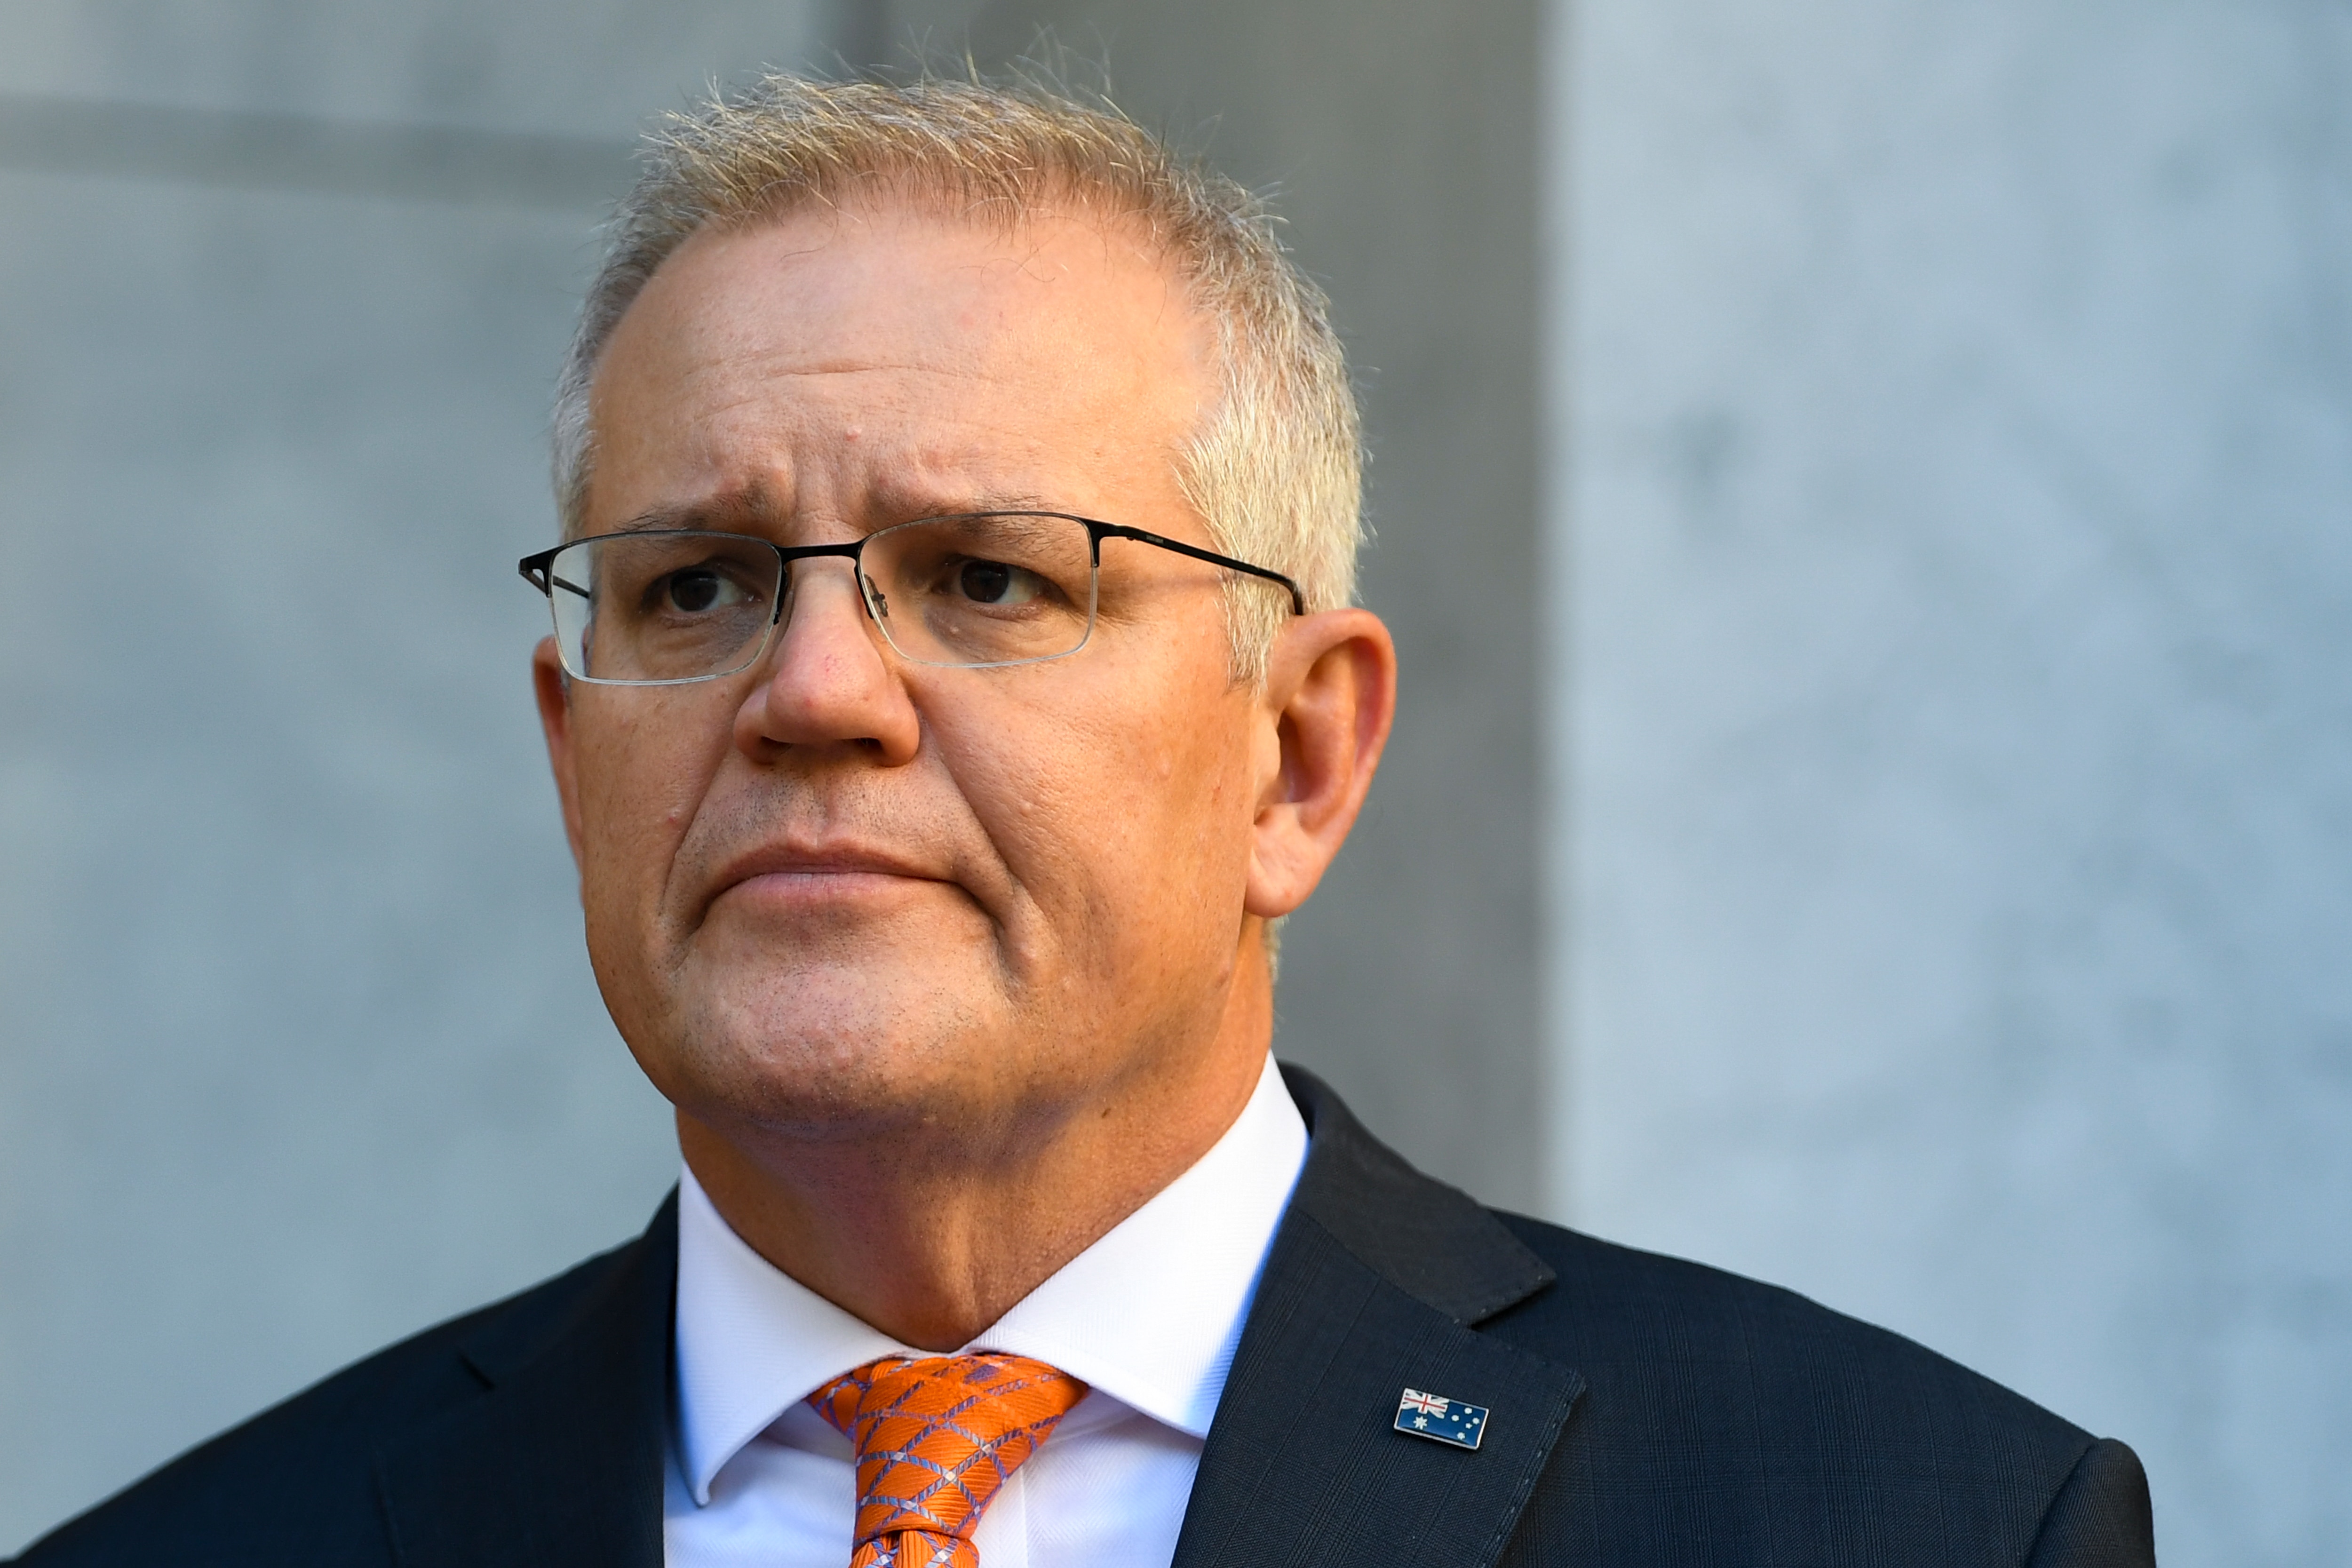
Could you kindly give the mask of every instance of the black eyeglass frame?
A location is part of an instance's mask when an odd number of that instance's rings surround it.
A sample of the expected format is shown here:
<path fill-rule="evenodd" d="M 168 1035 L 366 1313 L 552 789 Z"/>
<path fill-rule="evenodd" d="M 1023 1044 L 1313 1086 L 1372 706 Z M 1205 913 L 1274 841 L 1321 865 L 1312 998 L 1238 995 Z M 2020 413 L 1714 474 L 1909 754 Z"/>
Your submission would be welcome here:
<path fill-rule="evenodd" d="M 781 623 L 791 597 L 781 586 L 789 582 L 791 563 L 801 560 L 836 557 L 849 560 L 861 581 L 858 602 L 870 621 L 875 616 L 863 584 L 862 552 L 869 540 L 880 533 L 925 522 L 974 521 L 995 517 L 1055 518 L 1083 525 L 1089 534 L 1089 569 L 1098 576 L 1103 540 L 1120 539 L 1144 543 L 1216 566 L 1277 584 L 1288 593 L 1294 616 L 1307 614 L 1303 593 L 1292 578 L 1273 570 L 1146 531 L 1066 513 L 1038 510 L 986 510 L 918 518 L 875 531 L 856 540 L 820 545 L 787 546 L 753 535 L 733 535 L 768 546 L 780 556 L 779 585 L 769 624 L 750 663 L 756 663 Z M 517 569 L 525 581 L 553 601 L 553 559 L 570 548 L 604 540 L 654 537 L 666 533 L 725 532 L 708 530 L 627 530 L 571 541 L 520 558 Z M 653 682 L 597 682 L 593 677 L 580 677 L 599 684 L 679 684 L 723 678 L 751 665 L 733 670 Z M 961 668 L 998 668 L 983 664 Z M 1081 651 L 1084 642 L 1067 653 Z"/>

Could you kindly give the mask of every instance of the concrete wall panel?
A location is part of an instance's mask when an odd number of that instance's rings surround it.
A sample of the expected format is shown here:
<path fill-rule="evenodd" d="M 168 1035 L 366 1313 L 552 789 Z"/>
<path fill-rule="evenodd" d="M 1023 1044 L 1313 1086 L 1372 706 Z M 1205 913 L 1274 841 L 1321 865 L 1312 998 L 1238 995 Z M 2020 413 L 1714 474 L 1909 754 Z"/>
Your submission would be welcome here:
<path fill-rule="evenodd" d="M 2143 1452 L 2168 1563 L 2320 1564 L 2352 1549 L 2352 22 L 2332 4 L 1751 5 L 1742 0 L 1578 0 L 1557 67 L 1561 118 L 1563 561 L 1577 610 L 1553 673 L 1569 795 L 1557 872 L 1569 904 L 1556 973 L 1569 1058 L 1556 1201 L 1600 1233 L 1761 1274 L 1917 1337 Z"/>

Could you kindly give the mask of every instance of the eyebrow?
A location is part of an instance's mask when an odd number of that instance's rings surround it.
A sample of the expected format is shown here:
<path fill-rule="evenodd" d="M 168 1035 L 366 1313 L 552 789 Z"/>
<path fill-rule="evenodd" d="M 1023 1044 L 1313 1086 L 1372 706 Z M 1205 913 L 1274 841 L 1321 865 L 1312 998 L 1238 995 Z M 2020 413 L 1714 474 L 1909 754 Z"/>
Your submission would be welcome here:
<path fill-rule="evenodd" d="M 630 532 L 677 530 L 708 530 L 715 531 L 746 531 L 745 524 L 771 524 L 781 521 L 760 488 L 756 485 L 691 501 L 652 508 L 614 527 L 614 532 Z"/>
<path fill-rule="evenodd" d="M 701 500 L 650 509 L 614 527 L 614 533 L 694 529 L 730 532 L 782 532 L 790 519 L 775 510 L 756 486 Z M 869 496 L 866 512 L 881 519 L 865 531 L 928 517 L 1000 512 L 1044 512 L 1075 515 L 1051 499 L 1032 491 L 982 490 L 951 497 L 940 491 L 892 490 L 887 484 Z"/>
<path fill-rule="evenodd" d="M 898 488 L 885 482 L 868 494 L 868 510 L 894 521 L 911 521 L 926 517 L 987 512 L 1065 511 L 1068 509 L 1040 494 L 1029 491 L 979 489 L 952 494 L 927 489 Z"/>

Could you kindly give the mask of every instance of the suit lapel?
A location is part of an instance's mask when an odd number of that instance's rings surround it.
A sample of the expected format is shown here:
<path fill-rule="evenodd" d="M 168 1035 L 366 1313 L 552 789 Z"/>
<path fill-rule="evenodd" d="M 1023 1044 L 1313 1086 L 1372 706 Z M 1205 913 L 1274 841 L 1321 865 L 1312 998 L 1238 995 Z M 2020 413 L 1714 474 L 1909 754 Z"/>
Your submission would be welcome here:
<path fill-rule="evenodd" d="M 642 1237 L 616 1259 L 611 1273 L 549 1322 L 496 1319 L 464 1346 L 464 1359 L 486 1385 L 483 1395 L 404 1436 L 381 1456 L 379 1473 L 388 1523 L 403 1568 L 563 1563 L 569 1568 L 659 1568 L 663 1552 L 661 1524 L 677 1244 L 675 1194 Z"/>
<path fill-rule="evenodd" d="M 1421 1175 L 1368 1135 L 1318 1081 L 1285 1068 L 1313 1138 L 1297 1192 L 1274 1242 L 1202 1460 L 1175 1558 L 1176 1568 L 1247 1562 L 1255 1568 L 1389 1561 L 1475 1568 L 1497 1558 L 1583 1384 L 1576 1371 L 1475 1332 L 1474 1323 L 1549 1286 L 1552 1271 L 1467 1196 Z M 1406 1387 L 1489 1407 L 1481 1447 L 1466 1451 L 1393 1430 L 1397 1405 Z"/>

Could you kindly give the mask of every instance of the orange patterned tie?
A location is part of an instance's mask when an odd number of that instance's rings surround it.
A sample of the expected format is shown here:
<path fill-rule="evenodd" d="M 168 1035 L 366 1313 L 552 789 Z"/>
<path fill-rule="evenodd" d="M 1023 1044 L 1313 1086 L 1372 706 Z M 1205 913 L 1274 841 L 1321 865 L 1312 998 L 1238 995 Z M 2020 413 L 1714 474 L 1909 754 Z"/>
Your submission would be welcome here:
<path fill-rule="evenodd" d="M 971 1534 L 994 1494 L 1087 1392 L 1086 1385 L 1044 1363 L 1011 1355 L 984 1353 L 950 1357 L 887 1357 L 861 1366 L 810 1396 L 810 1405 L 856 1445 L 859 1500 L 850 1568 L 980 1568 Z"/>

